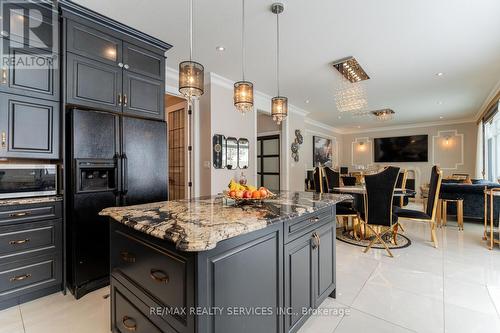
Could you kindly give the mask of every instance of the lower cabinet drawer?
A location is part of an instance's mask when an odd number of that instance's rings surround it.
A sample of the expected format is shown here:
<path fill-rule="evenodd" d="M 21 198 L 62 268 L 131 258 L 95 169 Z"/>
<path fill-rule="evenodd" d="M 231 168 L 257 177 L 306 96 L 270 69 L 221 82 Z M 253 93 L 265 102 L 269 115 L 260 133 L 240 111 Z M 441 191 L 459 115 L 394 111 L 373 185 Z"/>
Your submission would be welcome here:
<path fill-rule="evenodd" d="M 57 219 L 62 218 L 62 202 L 56 201 L 57 202 L 52 202 L 37 204 L 32 204 L 12 206 L 0 207 L 0 225 L 23 223 L 51 219 Z"/>
<path fill-rule="evenodd" d="M 111 295 L 112 305 L 111 322 L 113 332 L 118 332 L 122 333 L 129 332 L 147 333 L 166 332 L 176 332 L 165 327 L 161 329 L 156 326 L 143 312 L 149 312 L 149 308 L 138 298 L 116 280 L 112 278 L 111 281 Z"/>
<path fill-rule="evenodd" d="M 111 235 L 111 261 L 112 271 L 117 270 L 135 285 L 140 287 L 158 300 L 160 304 L 170 307 L 183 308 L 187 307 L 187 275 L 188 263 L 186 259 L 176 255 L 164 249 L 122 232 L 118 230 L 114 230 Z M 182 315 L 176 318 L 184 323 L 187 318 Z"/>
<path fill-rule="evenodd" d="M 45 252 L 53 252 L 61 247 L 61 230 L 62 224 L 61 220 L 53 220 L 51 221 L 46 221 L 31 223 L 11 225 L 11 226 L 0 227 L 0 263 L 3 260 L 16 260 L 24 257 L 42 254 Z"/>
<path fill-rule="evenodd" d="M 45 288 L 57 284 L 61 282 L 61 275 L 62 271 L 60 265 L 62 260 L 57 256 L 52 256 L 48 255 L 35 257 L 27 260 L 18 261 L 0 266 L 0 301 L 11 297 Z"/>

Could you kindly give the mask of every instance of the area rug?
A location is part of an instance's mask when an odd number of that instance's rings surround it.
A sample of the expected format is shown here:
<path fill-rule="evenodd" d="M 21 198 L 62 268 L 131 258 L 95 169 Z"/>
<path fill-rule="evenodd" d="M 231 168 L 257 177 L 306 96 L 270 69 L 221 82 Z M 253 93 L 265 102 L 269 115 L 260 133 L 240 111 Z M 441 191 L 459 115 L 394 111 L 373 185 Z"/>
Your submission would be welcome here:
<path fill-rule="evenodd" d="M 351 230 L 344 231 L 344 227 L 338 227 L 337 230 L 337 239 L 343 242 L 353 245 L 362 247 L 366 247 L 370 243 L 373 238 L 372 237 L 365 239 L 361 239 L 357 240 L 353 238 Z M 397 234 L 397 245 L 391 242 L 392 235 L 388 234 L 383 238 L 389 249 L 398 249 L 405 248 L 411 245 L 411 240 L 405 236 L 401 234 Z M 384 245 L 377 243 L 371 247 L 377 249 L 384 249 Z"/>

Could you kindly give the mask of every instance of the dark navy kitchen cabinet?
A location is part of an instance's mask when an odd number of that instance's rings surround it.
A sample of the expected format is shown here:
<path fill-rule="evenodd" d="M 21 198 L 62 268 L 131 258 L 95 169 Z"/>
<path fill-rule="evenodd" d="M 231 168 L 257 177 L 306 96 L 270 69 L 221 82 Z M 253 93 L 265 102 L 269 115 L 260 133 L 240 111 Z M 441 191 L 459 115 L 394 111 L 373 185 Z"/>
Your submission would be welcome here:
<path fill-rule="evenodd" d="M 26 158 L 59 159 L 59 145 L 60 111 L 58 102 L 51 101 L 18 95 L 1 93 L 0 96 L 0 157 L 11 158 Z"/>

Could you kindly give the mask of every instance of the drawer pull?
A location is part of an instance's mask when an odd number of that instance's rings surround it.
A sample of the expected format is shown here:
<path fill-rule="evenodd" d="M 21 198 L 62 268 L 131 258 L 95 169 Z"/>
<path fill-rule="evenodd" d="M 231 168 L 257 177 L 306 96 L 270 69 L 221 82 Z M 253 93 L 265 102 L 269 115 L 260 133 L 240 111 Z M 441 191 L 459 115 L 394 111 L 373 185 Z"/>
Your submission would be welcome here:
<path fill-rule="evenodd" d="M 30 241 L 30 240 L 28 237 L 27 239 L 19 240 L 15 240 L 9 241 L 9 244 L 12 245 L 17 245 L 24 244 Z"/>
<path fill-rule="evenodd" d="M 320 244 L 320 240 L 319 237 L 315 231 L 312 235 L 312 240 L 313 240 L 312 244 L 312 248 L 314 249 L 318 248 Z"/>
<path fill-rule="evenodd" d="M 155 269 L 151 269 L 150 273 L 150 277 L 157 282 L 166 284 L 169 282 L 169 278 L 168 274 L 161 270 Z"/>
<path fill-rule="evenodd" d="M 128 316 L 124 316 L 122 319 L 123 326 L 128 330 L 131 331 L 136 331 L 137 329 L 137 325 L 136 321 L 132 318 Z"/>
<path fill-rule="evenodd" d="M 317 217 L 311 218 L 311 222 L 314 223 L 318 222 L 320 219 L 320 218 L 316 216 Z"/>
<path fill-rule="evenodd" d="M 120 252 L 121 257 L 123 261 L 130 263 L 135 263 L 136 261 L 136 259 L 134 255 L 126 251 L 121 251 L 123 252 Z"/>
<path fill-rule="evenodd" d="M 19 212 L 17 213 L 13 213 L 9 214 L 9 217 L 22 217 L 30 215 L 30 212 Z"/>
<path fill-rule="evenodd" d="M 21 281 L 25 280 L 31 277 L 31 274 L 25 274 L 23 275 L 17 276 L 10 278 L 10 282 L 14 282 Z"/>

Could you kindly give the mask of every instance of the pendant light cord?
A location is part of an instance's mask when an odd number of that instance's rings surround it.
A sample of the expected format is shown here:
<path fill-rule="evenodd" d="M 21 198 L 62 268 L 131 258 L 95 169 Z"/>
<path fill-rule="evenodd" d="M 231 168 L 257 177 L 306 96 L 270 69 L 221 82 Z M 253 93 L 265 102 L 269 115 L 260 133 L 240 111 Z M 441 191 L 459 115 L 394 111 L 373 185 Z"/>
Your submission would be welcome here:
<path fill-rule="evenodd" d="M 244 82 L 245 80 L 245 0 L 242 0 L 242 76 Z"/>
<path fill-rule="evenodd" d="M 190 50 L 190 61 L 192 61 L 193 47 L 193 0 L 189 0 L 189 26 Z"/>
<path fill-rule="evenodd" d="M 276 14 L 277 18 L 277 84 L 278 98 L 280 95 L 280 88 L 279 81 L 280 69 L 279 71 L 280 63 L 280 42 L 279 23 L 279 13 Z"/>

